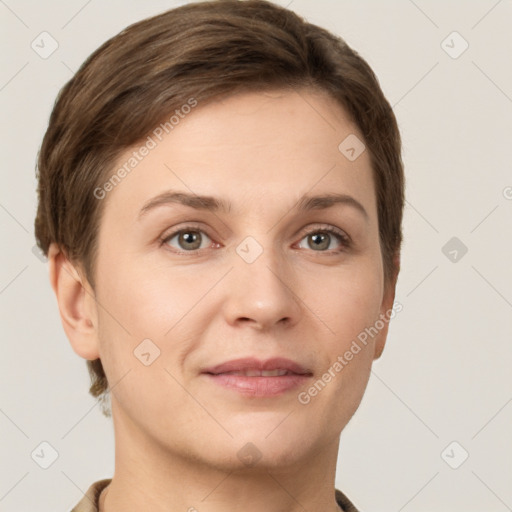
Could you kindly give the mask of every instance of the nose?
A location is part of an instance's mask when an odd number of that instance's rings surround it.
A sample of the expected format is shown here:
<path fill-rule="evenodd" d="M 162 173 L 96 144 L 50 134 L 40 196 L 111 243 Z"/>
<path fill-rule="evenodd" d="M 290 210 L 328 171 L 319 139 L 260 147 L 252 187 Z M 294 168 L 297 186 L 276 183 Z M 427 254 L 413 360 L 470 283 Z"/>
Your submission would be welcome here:
<path fill-rule="evenodd" d="M 275 326 L 290 327 L 300 320 L 302 312 L 300 297 L 294 289 L 293 269 L 271 249 L 261 247 L 259 256 L 253 261 L 254 253 L 248 259 L 243 252 L 243 248 L 233 256 L 234 269 L 229 273 L 229 283 L 226 289 L 226 295 L 223 307 L 224 315 L 228 323 L 233 326 L 249 325 L 254 328 L 262 331 L 270 329 Z M 254 252 L 255 248 L 249 245 L 249 250 Z"/>

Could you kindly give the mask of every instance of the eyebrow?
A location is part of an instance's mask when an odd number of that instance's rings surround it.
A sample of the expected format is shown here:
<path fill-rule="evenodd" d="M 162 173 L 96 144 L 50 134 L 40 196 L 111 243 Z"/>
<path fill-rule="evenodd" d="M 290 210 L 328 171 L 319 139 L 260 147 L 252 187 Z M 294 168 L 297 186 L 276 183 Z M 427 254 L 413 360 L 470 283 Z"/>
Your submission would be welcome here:
<path fill-rule="evenodd" d="M 149 200 L 144 204 L 139 213 L 139 219 L 155 208 L 171 204 L 180 204 L 198 210 L 203 210 L 207 211 L 229 213 L 232 205 L 228 202 L 212 196 L 202 196 L 181 192 L 171 191 L 167 191 Z M 301 197 L 294 208 L 300 212 L 304 212 L 314 210 L 322 210 L 330 208 L 338 204 L 350 206 L 359 212 L 368 220 L 369 216 L 362 204 L 353 197 L 346 194 L 332 193 L 327 194 L 310 196 L 305 195 Z"/>

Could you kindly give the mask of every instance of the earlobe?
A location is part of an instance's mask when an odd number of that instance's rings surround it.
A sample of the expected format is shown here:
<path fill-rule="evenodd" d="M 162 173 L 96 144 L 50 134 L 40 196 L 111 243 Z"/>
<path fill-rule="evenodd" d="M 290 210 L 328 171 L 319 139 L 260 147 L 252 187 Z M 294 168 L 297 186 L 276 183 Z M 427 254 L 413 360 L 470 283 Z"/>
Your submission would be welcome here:
<path fill-rule="evenodd" d="M 49 274 L 51 284 L 56 296 L 63 328 L 75 352 L 85 359 L 92 360 L 99 358 L 99 346 L 97 334 L 97 312 L 93 292 L 74 266 L 56 244 L 51 244 L 48 252 Z"/>

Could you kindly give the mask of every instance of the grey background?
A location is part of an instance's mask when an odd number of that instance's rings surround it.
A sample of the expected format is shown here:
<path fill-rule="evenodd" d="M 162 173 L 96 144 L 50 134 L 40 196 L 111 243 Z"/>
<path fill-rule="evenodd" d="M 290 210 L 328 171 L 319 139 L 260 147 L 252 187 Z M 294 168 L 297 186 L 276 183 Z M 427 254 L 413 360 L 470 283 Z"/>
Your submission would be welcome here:
<path fill-rule="evenodd" d="M 361 407 L 342 435 L 336 484 L 364 511 L 512 511 L 512 376 L 512 272 L 512 148 L 512 3 L 508 1 L 324 1 L 286 0 L 276 2 L 343 36 L 373 67 L 396 114 L 403 136 L 407 189 L 402 266 L 396 298 L 404 308 L 392 322 L 386 350 L 376 365 Z M 0 0 L 2 55 L 0 74 L 0 103 L 2 109 L 0 215 L 2 234 L 0 297 L 2 339 L 0 410 L 0 511 L 70 511 L 93 481 L 112 476 L 114 459 L 111 421 L 103 417 L 95 400 L 87 394 L 89 380 L 84 361 L 73 353 L 62 329 L 55 298 L 49 284 L 46 264 L 34 255 L 33 221 L 36 207 L 34 161 L 56 94 L 86 57 L 105 40 L 133 22 L 183 3 L 170 1 L 70 1 Z M 42 469 L 30 456 L 44 440 L 54 447 L 59 457 L 48 469 Z M 30 46 L 46 30 L 58 43 L 58 49 L 44 60 Z M 451 33 L 456 31 L 470 46 L 457 59 L 464 41 Z M 450 467 L 459 464 L 466 451 L 470 456 L 457 470 Z M 444 246 L 455 236 L 455 245 Z M 462 256 L 461 243 L 469 250 Z"/>

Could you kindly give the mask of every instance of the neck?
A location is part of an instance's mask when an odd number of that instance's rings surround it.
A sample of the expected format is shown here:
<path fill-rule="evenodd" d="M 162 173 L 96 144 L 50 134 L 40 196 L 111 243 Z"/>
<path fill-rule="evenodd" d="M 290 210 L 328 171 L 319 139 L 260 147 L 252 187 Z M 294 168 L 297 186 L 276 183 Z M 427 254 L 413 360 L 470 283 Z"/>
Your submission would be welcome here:
<path fill-rule="evenodd" d="M 340 512 L 334 497 L 334 482 L 339 439 L 305 458 L 291 462 L 285 466 L 257 465 L 253 467 L 221 467 L 193 457 L 184 457 L 150 441 L 132 424 L 128 430 L 125 423 L 118 423 L 114 420 L 116 445 L 115 472 L 107 492 L 103 494 L 101 512 L 112 512 L 119 509 L 125 512 L 172 512 L 177 511 L 200 512 L 227 512 L 243 510 L 247 512 L 283 512 L 327 512 Z"/>

